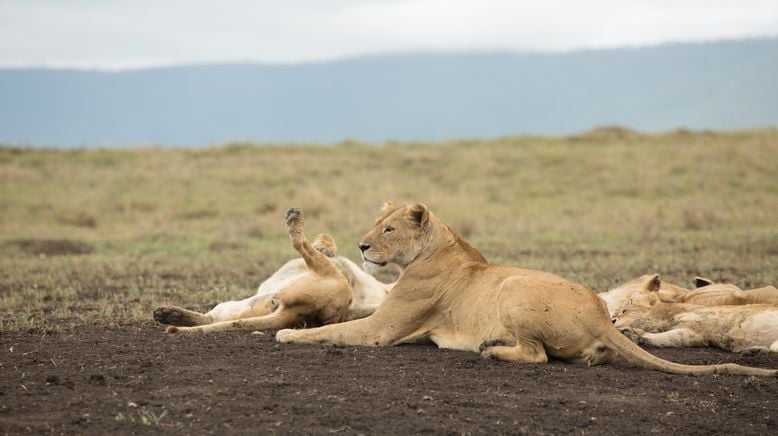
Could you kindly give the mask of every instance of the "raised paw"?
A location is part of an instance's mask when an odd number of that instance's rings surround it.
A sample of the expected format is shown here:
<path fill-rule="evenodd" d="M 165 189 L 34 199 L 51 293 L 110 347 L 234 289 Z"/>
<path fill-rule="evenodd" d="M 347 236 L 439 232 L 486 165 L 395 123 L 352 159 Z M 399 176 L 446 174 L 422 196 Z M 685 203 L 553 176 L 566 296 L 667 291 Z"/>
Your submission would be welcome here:
<path fill-rule="evenodd" d="M 328 257 L 335 257 L 337 252 L 337 247 L 333 237 L 327 234 L 319 234 L 312 243 L 312 247 Z"/>
<path fill-rule="evenodd" d="M 289 208 L 286 212 L 285 218 L 287 226 L 299 225 L 302 226 L 304 218 L 302 210 L 299 208 Z"/>
<path fill-rule="evenodd" d="M 497 339 L 493 340 L 484 341 L 479 347 L 479 351 L 481 351 L 484 358 L 483 352 L 489 348 L 497 346 L 515 346 L 516 342 L 511 340 L 503 339 Z"/>

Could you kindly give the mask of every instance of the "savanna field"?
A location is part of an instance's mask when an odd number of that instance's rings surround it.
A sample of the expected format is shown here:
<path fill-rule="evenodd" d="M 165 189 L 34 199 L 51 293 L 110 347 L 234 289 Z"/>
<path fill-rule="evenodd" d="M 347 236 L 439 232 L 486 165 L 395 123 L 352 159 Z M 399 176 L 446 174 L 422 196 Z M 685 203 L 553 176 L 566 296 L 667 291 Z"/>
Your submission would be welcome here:
<path fill-rule="evenodd" d="M 239 143 L 201 149 L 144 148 L 85 150 L 0 149 L 0 373 L 0 433 L 138 432 L 168 430 L 197 433 L 233 430 L 290 433 L 376 433 L 409 432 L 460 433 L 609 433 L 617 425 L 632 431 L 724 431 L 758 434 L 778 425 L 777 382 L 731 377 L 679 377 L 638 370 L 623 362 L 594 369 L 561 363 L 522 366 L 478 360 L 478 355 L 423 346 L 374 349 L 276 345 L 269 334 L 260 337 L 234 332 L 205 337 L 166 337 L 150 316 L 157 304 L 172 303 L 203 311 L 221 301 L 249 296 L 279 265 L 296 256 L 284 231 L 283 213 L 290 206 L 304 209 L 308 237 L 325 232 L 335 236 L 341 254 L 358 261 L 357 240 L 370 228 L 383 201 L 422 202 L 494 262 L 547 270 L 602 292 L 642 274 L 659 272 L 663 279 L 689 288 L 697 275 L 747 288 L 778 284 L 778 131 L 638 133 L 618 128 L 605 128 L 570 137 L 517 137 L 449 142 L 272 146 Z M 660 356 L 688 363 L 736 362 L 756 366 L 778 367 L 776 356 L 743 357 L 711 350 L 650 350 Z M 367 414 L 348 404 L 374 408 Z"/>

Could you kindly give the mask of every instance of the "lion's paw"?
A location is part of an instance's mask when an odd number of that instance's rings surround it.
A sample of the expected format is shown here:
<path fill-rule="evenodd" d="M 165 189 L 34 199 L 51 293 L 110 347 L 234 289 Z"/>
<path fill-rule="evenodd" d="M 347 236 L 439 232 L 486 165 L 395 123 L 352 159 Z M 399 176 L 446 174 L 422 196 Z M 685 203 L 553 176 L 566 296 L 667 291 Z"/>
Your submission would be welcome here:
<path fill-rule="evenodd" d="M 206 315 L 185 309 L 173 306 L 162 306 L 155 309 L 153 313 L 154 320 L 162 324 L 180 326 L 194 326 L 211 323 L 210 318 Z"/>
<path fill-rule="evenodd" d="M 175 307 L 167 306 L 163 306 L 155 309 L 153 313 L 154 318 L 158 323 L 165 324 L 169 324 L 176 325 L 182 317 L 182 312 L 179 308 Z"/>
<path fill-rule="evenodd" d="M 511 347 L 516 345 L 515 341 L 503 339 L 497 339 L 493 340 L 484 341 L 479 347 L 479 351 L 483 352 L 489 348 L 497 346 L 511 346 Z"/>
<path fill-rule="evenodd" d="M 318 234 L 312 243 L 312 247 L 328 257 L 335 257 L 337 253 L 337 247 L 333 237 L 328 234 Z"/>
<path fill-rule="evenodd" d="M 633 342 L 640 344 L 642 343 L 642 336 L 644 333 L 642 330 L 629 327 L 619 328 L 619 330 L 621 333 Z"/>
<path fill-rule="evenodd" d="M 200 334 L 205 333 L 202 327 L 198 326 L 187 327 L 173 326 L 168 326 L 166 329 L 166 333 L 171 334 Z"/>
<path fill-rule="evenodd" d="M 282 343 L 288 343 L 292 341 L 295 330 L 293 329 L 281 329 L 283 330 L 279 330 L 276 334 L 276 341 Z"/>
<path fill-rule="evenodd" d="M 286 212 L 285 218 L 287 226 L 293 226 L 295 225 L 302 226 L 304 222 L 304 218 L 302 210 L 299 208 L 289 208 Z"/>
<path fill-rule="evenodd" d="M 480 357 L 484 359 L 493 360 L 499 360 L 495 353 L 489 348 L 487 348 L 480 352 Z"/>

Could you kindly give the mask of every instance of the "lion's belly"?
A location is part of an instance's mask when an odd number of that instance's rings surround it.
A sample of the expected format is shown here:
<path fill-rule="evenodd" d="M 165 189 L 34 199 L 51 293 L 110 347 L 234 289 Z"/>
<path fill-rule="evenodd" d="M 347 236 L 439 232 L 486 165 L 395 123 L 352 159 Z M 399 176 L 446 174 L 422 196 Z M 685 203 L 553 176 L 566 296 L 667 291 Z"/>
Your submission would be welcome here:
<path fill-rule="evenodd" d="M 478 318 L 470 317 L 459 320 L 461 322 L 445 322 L 457 320 L 445 320 L 429 331 L 428 338 L 440 348 L 449 348 L 453 350 L 478 351 L 481 346 L 484 342 L 499 339 L 511 339 L 512 336 L 501 323 L 497 321 L 496 317 L 484 316 Z"/>
<path fill-rule="evenodd" d="M 478 352 L 480 347 L 484 342 L 494 340 L 510 340 L 514 338 L 499 319 L 497 307 L 500 280 L 488 277 L 484 279 L 476 276 L 467 289 L 477 289 L 477 292 L 464 292 L 450 293 L 443 298 L 441 304 L 435 314 L 425 326 L 424 331 L 428 332 L 427 337 L 441 348 L 471 351 Z"/>
<path fill-rule="evenodd" d="M 310 273 L 303 260 L 299 258 L 290 260 L 260 285 L 255 296 L 263 296 L 274 295 L 283 288 L 288 287 L 289 283 L 297 279 Z"/>
<path fill-rule="evenodd" d="M 485 340 L 472 335 L 462 334 L 458 334 L 454 332 L 440 331 L 429 336 L 429 339 L 433 342 L 440 348 L 470 351 L 478 351 L 480 346 Z"/>

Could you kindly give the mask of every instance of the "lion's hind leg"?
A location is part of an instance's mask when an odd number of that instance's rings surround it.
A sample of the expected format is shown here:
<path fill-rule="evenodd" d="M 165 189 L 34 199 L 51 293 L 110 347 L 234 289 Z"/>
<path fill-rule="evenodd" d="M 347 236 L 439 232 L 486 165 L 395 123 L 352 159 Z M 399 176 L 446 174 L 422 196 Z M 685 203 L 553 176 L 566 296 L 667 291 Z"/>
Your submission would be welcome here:
<path fill-rule="evenodd" d="M 209 333 L 221 331 L 252 330 L 258 330 L 279 329 L 292 327 L 303 320 L 298 311 L 280 308 L 269 315 L 213 323 L 205 325 L 186 327 L 169 326 L 166 330 L 167 333 Z"/>
<path fill-rule="evenodd" d="M 302 210 L 298 208 L 289 208 L 286 213 L 287 232 L 294 247 L 301 256 L 310 270 L 324 277 L 343 276 L 327 258 L 326 254 L 312 246 L 305 236 L 303 231 L 304 225 L 304 218 Z M 327 252 L 327 246 L 321 246 L 323 239 L 321 235 L 317 240 L 321 247 Z M 335 241 L 331 241 L 333 246 Z"/>
<path fill-rule="evenodd" d="M 195 326 L 207 324 L 212 322 L 210 317 L 208 315 L 182 308 L 175 306 L 160 306 L 153 311 L 154 320 L 162 324 L 167 324 L 179 326 Z"/>
<path fill-rule="evenodd" d="M 161 306 L 155 309 L 153 315 L 155 320 L 162 324 L 187 327 L 211 324 L 215 322 L 234 320 L 243 318 L 256 317 L 269 314 L 276 309 L 273 305 L 271 299 L 265 296 L 253 296 L 242 300 L 222 302 L 205 314 L 175 306 Z"/>

